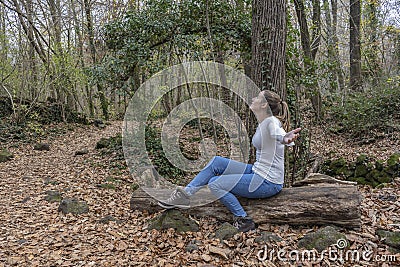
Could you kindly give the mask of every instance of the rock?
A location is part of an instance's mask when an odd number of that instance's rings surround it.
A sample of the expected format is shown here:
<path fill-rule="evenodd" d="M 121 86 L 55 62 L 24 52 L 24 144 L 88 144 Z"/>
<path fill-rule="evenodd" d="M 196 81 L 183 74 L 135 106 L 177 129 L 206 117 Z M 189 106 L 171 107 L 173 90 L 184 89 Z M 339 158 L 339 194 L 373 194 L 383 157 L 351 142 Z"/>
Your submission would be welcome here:
<path fill-rule="evenodd" d="M 116 188 L 114 184 L 110 183 L 104 183 L 102 184 L 97 184 L 96 186 L 100 188 L 107 189 L 114 189 Z"/>
<path fill-rule="evenodd" d="M 108 139 L 104 138 L 101 138 L 96 144 L 96 149 L 108 148 L 107 147 L 109 146 L 109 142 Z"/>
<path fill-rule="evenodd" d="M 35 144 L 33 149 L 35 150 L 44 151 L 50 151 L 50 145 L 45 143 L 39 143 Z"/>
<path fill-rule="evenodd" d="M 375 167 L 378 171 L 382 171 L 384 168 L 384 161 L 382 160 L 377 160 L 375 163 Z"/>
<path fill-rule="evenodd" d="M 190 241 L 188 245 L 186 246 L 185 250 L 188 252 L 192 252 L 200 249 L 199 248 L 198 246 L 202 244 L 201 241 L 195 239 L 191 241 Z"/>
<path fill-rule="evenodd" d="M 368 174 L 369 170 L 368 170 L 366 165 L 356 165 L 354 175 L 356 177 L 364 177 Z"/>
<path fill-rule="evenodd" d="M 200 248 L 195 244 L 188 244 L 185 249 L 187 252 L 192 252 L 197 250 Z"/>
<path fill-rule="evenodd" d="M 9 161 L 14 157 L 13 154 L 12 154 L 7 150 L 4 149 L 0 151 L 0 163 L 4 162 Z"/>
<path fill-rule="evenodd" d="M 195 232 L 199 231 L 199 227 L 193 220 L 189 219 L 178 210 L 171 209 L 173 210 L 167 210 L 163 212 L 158 216 L 150 221 L 149 224 L 148 229 L 164 230 L 172 228 L 179 232 Z"/>
<path fill-rule="evenodd" d="M 379 230 L 375 233 L 381 238 L 383 243 L 387 245 L 396 249 L 400 249 L 400 232 L 395 232 L 383 230 Z"/>
<path fill-rule="evenodd" d="M 385 169 L 385 171 L 394 176 L 400 176 L 400 153 L 393 153 L 395 154 L 391 155 L 387 161 L 387 166 Z"/>
<path fill-rule="evenodd" d="M 235 234 L 239 233 L 239 230 L 233 226 L 229 223 L 225 222 L 227 223 L 224 223 L 217 229 L 215 233 L 215 237 L 221 240 L 224 240 L 232 238 Z"/>
<path fill-rule="evenodd" d="M 25 197 L 24 199 L 19 202 L 23 204 L 24 204 L 31 200 L 31 198 L 29 197 Z"/>
<path fill-rule="evenodd" d="M 337 245 L 339 240 L 345 240 L 346 244 L 348 244 L 348 242 L 345 235 L 339 232 L 335 228 L 331 226 L 327 226 L 315 232 L 311 233 L 308 234 L 303 237 L 303 239 L 299 240 L 297 244 L 300 247 L 302 247 L 310 250 L 315 248 L 317 251 L 321 252 L 325 249 L 332 245 Z"/>
<path fill-rule="evenodd" d="M 18 245 L 22 245 L 28 242 L 29 241 L 25 239 L 21 239 L 17 241 Z"/>
<path fill-rule="evenodd" d="M 110 215 L 106 215 L 108 216 L 102 218 L 97 222 L 101 223 L 106 224 L 112 221 L 119 223 L 121 222 L 121 221 L 117 219 Z"/>
<path fill-rule="evenodd" d="M 71 198 L 73 199 L 63 199 L 60 204 L 58 208 L 58 211 L 60 211 L 64 213 L 65 214 L 70 213 L 75 214 L 79 214 L 88 213 L 89 209 L 87 203 L 84 201 L 78 201 L 77 199 Z"/>
<path fill-rule="evenodd" d="M 95 126 L 101 129 L 105 128 L 105 125 L 103 121 L 98 119 L 96 120 L 94 120 L 93 123 Z"/>
<path fill-rule="evenodd" d="M 96 149 L 111 148 L 118 148 L 122 147 L 122 136 L 121 134 L 117 134 L 116 136 L 108 138 L 102 138 L 98 141 L 96 145 Z"/>
<path fill-rule="evenodd" d="M 261 236 L 255 238 L 255 242 L 260 243 L 265 243 L 278 242 L 282 241 L 282 238 L 281 238 L 275 234 L 270 232 L 263 232 L 262 231 Z"/>
<path fill-rule="evenodd" d="M 51 179 L 51 178 L 48 177 L 43 180 L 44 185 L 50 185 L 48 184 L 52 185 L 56 185 L 60 183 L 59 182 Z"/>
<path fill-rule="evenodd" d="M 49 202 L 51 203 L 56 202 L 60 202 L 62 199 L 61 193 L 57 191 L 55 191 L 49 190 L 51 191 L 47 191 L 46 194 L 47 194 L 44 199 Z"/>
<path fill-rule="evenodd" d="M 75 156 L 84 155 L 89 153 L 89 150 L 87 149 L 82 149 L 84 150 L 79 150 L 75 152 Z"/>

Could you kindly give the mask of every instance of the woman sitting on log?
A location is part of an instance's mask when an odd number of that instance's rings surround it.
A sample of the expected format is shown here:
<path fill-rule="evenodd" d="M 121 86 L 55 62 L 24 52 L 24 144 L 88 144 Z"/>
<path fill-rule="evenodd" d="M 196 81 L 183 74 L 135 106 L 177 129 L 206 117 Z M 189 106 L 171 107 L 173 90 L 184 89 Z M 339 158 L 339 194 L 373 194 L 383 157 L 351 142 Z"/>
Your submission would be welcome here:
<path fill-rule="evenodd" d="M 236 161 L 231 159 L 215 156 L 194 178 L 185 188 L 177 188 L 167 200 L 157 202 L 160 206 L 166 209 L 179 208 L 190 208 L 190 197 L 197 192 L 203 186 L 208 185 L 210 191 L 234 214 L 234 221 L 233 225 L 240 231 L 245 232 L 256 229 L 255 223 L 247 214 L 236 197 L 237 196 L 248 198 L 266 198 L 275 195 L 281 191 L 284 183 L 284 145 L 291 145 L 299 137 L 300 127 L 287 133 L 285 132 L 290 128 L 289 117 L 289 111 L 287 103 L 281 100 L 278 94 L 268 90 L 264 90 L 259 93 L 259 95 L 253 98 L 250 108 L 254 113 L 259 124 L 255 133 L 252 139 L 252 143 L 256 149 L 256 162 L 253 164 L 248 164 Z"/>

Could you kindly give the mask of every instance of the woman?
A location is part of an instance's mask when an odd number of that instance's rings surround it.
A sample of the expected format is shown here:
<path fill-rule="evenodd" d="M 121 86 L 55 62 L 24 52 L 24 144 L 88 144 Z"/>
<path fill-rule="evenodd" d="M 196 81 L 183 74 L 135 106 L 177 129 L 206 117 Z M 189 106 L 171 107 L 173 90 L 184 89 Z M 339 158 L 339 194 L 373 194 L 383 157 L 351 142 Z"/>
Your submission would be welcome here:
<path fill-rule="evenodd" d="M 287 133 L 286 132 L 290 125 L 289 120 L 289 112 L 287 103 L 281 100 L 278 94 L 271 91 L 265 90 L 260 92 L 258 96 L 252 99 L 251 109 L 254 113 L 259 124 L 255 133 L 252 139 L 252 143 L 256 149 L 256 162 L 253 164 L 248 164 L 217 156 L 212 159 L 185 188 L 177 188 L 167 200 L 157 203 L 162 207 L 167 209 L 176 208 L 190 208 L 190 197 L 198 191 L 203 186 L 208 185 L 210 191 L 234 214 L 234 221 L 233 225 L 240 231 L 245 232 L 255 229 L 255 223 L 246 213 L 236 197 L 237 196 L 249 198 L 267 198 L 279 193 L 282 189 L 284 181 L 284 145 L 291 145 L 298 137 L 301 129 L 298 128 Z"/>

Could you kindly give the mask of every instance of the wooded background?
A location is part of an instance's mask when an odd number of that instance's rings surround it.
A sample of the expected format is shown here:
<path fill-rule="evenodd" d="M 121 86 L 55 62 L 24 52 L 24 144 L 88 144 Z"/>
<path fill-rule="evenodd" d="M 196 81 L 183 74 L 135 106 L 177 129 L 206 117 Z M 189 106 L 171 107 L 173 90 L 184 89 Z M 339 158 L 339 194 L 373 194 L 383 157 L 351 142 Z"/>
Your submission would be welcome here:
<path fill-rule="evenodd" d="M 45 1 L 23 0 L 0 0 L 0 7 L 0 78 L 2 93 L 18 100 L 44 101 L 50 98 L 58 103 L 93 116 L 100 114 L 106 118 L 115 113 L 122 113 L 129 98 L 143 81 L 156 72 L 170 65 L 189 60 L 212 60 L 225 63 L 245 70 L 262 87 L 280 92 L 281 96 L 292 95 L 299 85 L 307 92 L 317 110 L 321 109 L 318 99 L 331 93 L 339 93 L 344 96 L 350 92 L 372 88 L 381 82 L 393 82 L 399 80 L 400 56 L 400 2 L 372 0 L 363 1 L 311 0 L 223 1 L 192 0 L 188 1 L 131 1 L 53 0 Z"/>
<path fill-rule="evenodd" d="M 331 0 L 248 0 L 135 1 L 51 0 L 46 1 L 24 0 L 0 0 L 0 90 L 3 102 L 10 106 L 12 121 L 38 120 L 42 115 L 33 108 L 38 104 L 55 105 L 61 110 L 59 121 L 69 121 L 71 111 L 88 118 L 118 119 L 122 118 L 130 98 L 144 81 L 160 70 L 172 65 L 195 60 L 209 60 L 229 65 L 243 71 L 261 88 L 276 91 L 289 103 L 292 114 L 292 127 L 304 127 L 306 123 L 318 123 L 334 120 L 336 124 L 331 131 L 347 134 L 356 139 L 393 133 L 399 129 L 400 107 L 400 1 L 358 0 L 343 1 Z M 176 89 L 163 97 L 153 116 L 165 116 L 176 106 L 191 97 L 205 96 L 220 99 L 243 115 L 249 129 L 254 127 L 254 119 L 243 102 L 226 89 L 199 85 L 193 85 Z M 308 156 L 307 138 L 311 138 L 305 130 L 302 135 L 304 139 L 295 149 L 294 158 Z"/>

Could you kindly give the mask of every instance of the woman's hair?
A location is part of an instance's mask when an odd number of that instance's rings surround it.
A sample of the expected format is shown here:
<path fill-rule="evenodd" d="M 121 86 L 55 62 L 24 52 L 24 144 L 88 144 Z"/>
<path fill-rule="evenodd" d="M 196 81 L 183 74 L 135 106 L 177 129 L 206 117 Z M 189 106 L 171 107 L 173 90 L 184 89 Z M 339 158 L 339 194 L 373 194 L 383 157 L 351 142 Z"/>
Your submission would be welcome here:
<path fill-rule="evenodd" d="M 276 93 L 272 91 L 268 90 L 263 90 L 263 94 L 268 103 L 271 110 L 272 114 L 280 120 L 282 124 L 285 131 L 289 131 L 290 127 L 290 116 L 288 104 L 284 101 L 281 100 L 280 96 Z"/>

